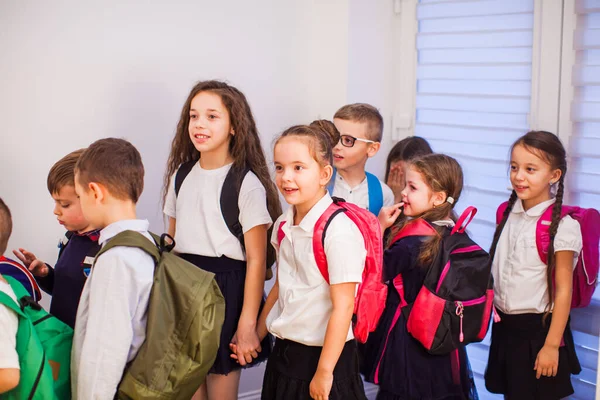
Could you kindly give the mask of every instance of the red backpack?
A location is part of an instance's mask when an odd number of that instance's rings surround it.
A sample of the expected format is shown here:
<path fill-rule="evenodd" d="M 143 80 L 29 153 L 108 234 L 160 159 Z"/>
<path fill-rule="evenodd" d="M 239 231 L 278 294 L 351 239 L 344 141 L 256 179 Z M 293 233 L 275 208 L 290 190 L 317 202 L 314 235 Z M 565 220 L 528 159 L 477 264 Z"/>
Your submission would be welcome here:
<path fill-rule="evenodd" d="M 595 209 L 587 209 L 574 206 L 562 206 L 561 218 L 568 215 L 579 222 L 583 241 L 583 248 L 579 255 L 573 274 L 573 287 L 571 308 L 582 308 L 589 305 L 598 282 L 599 265 L 600 261 L 599 253 L 600 231 L 600 213 Z M 549 206 L 544 212 L 537 222 L 536 231 L 536 242 L 539 258 L 547 265 L 547 256 L 550 240 L 549 229 L 552 219 L 553 206 Z M 505 202 L 499 206 L 496 215 L 496 221 L 498 225 L 502 222 L 502 218 L 509 202 Z"/>
<path fill-rule="evenodd" d="M 326 255 L 324 249 L 324 243 L 327 228 L 334 217 L 342 212 L 356 224 L 363 236 L 367 253 L 361 282 L 358 287 L 354 308 L 353 327 L 354 336 L 360 343 L 365 343 L 369 333 L 374 331 L 384 310 L 387 293 L 387 287 L 382 281 L 383 257 L 383 247 L 381 230 L 377 217 L 370 212 L 342 199 L 333 197 L 333 202 L 326 210 L 317 221 L 314 228 L 313 243 L 313 251 L 316 263 L 325 281 L 329 284 L 329 275 Z M 278 243 L 280 244 L 285 236 L 282 227 L 286 221 L 281 221 L 278 230 Z"/>
<path fill-rule="evenodd" d="M 413 304 L 407 304 L 404 294 L 404 286 L 401 274 L 395 277 L 393 283 L 400 297 L 400 305 L 394 317 L 393 326 L 402 311 L 407 317 L 407 331 L 421 343 L 430 354 L 439 355 L 448 354 L 460 346 L 482 341 L 486 335 L 489 325 L 493 303 L 493 283 L 488 253 L 470 239 L 465 230 L 477 212 L 474 207 L 468 207 L 452 229 L 442 235 L 442 247 L 439 254 L 429 268 L 422 286 Z M 416 219 L 404 227 L 393 239 L 392 244 L 408 236 L 430 236 L 439 234 L 426 220 Z"/>

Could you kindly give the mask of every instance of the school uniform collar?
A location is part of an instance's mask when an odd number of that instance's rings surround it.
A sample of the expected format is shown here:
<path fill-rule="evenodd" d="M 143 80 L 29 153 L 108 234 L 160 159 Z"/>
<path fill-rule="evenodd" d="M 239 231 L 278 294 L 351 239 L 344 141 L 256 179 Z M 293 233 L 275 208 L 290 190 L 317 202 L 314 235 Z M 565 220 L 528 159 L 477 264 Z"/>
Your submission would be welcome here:
<path fill-rule="evenodd" d="M 96 229 L 94 230 L 89 231 L 81 233 L 80 233 L 76 231 L 71 231 L 72 234 L 76 236 L 84 237 L 88 237 L 91 241 L 97 242 L 99 240 L 100 232 L 102 230 Z"/>
<path fill-rule="evenodd" d="M 325 211 L 333 202 L 333 201 L 329 193 L 326 193 L 311 209 L 302 220 L 298 226 L 300 228 L 309 233 L 313 232 L 316 223 L 319 218 Z M 289 227 L 293 226 L 294 212 L 293 206 L 287 210 L 285 220 L 287 221 L 283 228 L 285 233 L 288 234 Z"/>
<path fill-rule="evenodd" d="M 336 173 L 336 180 L 340 182 L 342 186 L 343 186 L 348 190 L 356 190 L 362 186 L 366 185 L 367 184 L 367 180 L 366 173 L 365 174 L 365 178 L 359 184 L 354 187 L 351 187 L 348 182 L 345 181 L 341 175 L 342 174 Z"/>
<path fill-rule="evenodd" d="M 543 202 L 533 207 L 526 211 L 524 209 L 521 199 L 517 199 L 511 211 L 512 213 L 519 214 L 523 213 L 529 217 L 540 217 L 545 211 L 547 209 L 555 203 L 556 199 L 554 198 Z"/>
<path fill-rule="evenodd" d="M 124 231 L 129 230 L 138 232 L 143 233 L 148 231 L 149 225 L 148 220 L 131 219 L 133 220 L 123 220 L 115 222 L 107 226 L 103 229 L 100 232 L 99 244 L 102 245 L 107 241 L 118 234 Z"/>

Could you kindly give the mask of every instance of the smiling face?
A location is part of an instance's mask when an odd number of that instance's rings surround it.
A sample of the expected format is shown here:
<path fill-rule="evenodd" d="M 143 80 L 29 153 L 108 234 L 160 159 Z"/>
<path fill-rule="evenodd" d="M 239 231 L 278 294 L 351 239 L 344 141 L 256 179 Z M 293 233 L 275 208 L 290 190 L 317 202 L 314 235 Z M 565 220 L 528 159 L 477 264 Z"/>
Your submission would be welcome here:
<path fill-rule="evenodd" d="M 276 184 L 288 204 L 295 206 L 306 211 L 313 207 L 325 193 L 325 188 L 331 176 L 332 172 L 331 166 L 321 166 L 311 154 L 310 148 L 307 143 L 310 139 L 292 136 L 288 136 L 280 139 L 275 146 L 274 151 L 274 161 L 276 173 Z"/>
<path fill-rule="evenodd" d="M 524 208 L 528 209 L 551 198 L 551 185 L 557 182 L 561 178 L 561 173 L 560 169 L 552 169 L 551 165 L 538 154 L 529 150 L 524 146 L 520 144 L 514 147 L 511 154 L 510 175 L 511 184 L 517 194 L 518 198 L 522 200 Z"/>
<path fill-rule="evenodd" d="M 402 201 L 404 204 L 403 213 L 407 216 L 418 216 L 430 210 L 434 207 L 435 201 L 432 191 L 423 178 L 422 174 L 411 167 L 406 168 L 406 187 L 401 191 Z"/>
<path fill-rule="evenodd" d="M 230 116 L 219 95 L 207 91 L 198 93 L 191 101 L 189 116 L 189 122 L 188 129 L 191 140 L 197 150 L 201 153 L 215 153 L 228 152 L 230 139 L 234 133 L 231 126 Z"/>
<path fill-rule="evenodd" d="M 82 233 L 89 230 L 89 223 L 85 218 L 81 208 L 80 201 L 76 193 L 74 185 L 65 185 L 59 189 L 58 193 L 53 193 L 52 197 L 55 203 L 54 212 L 59 223 L 64 226 L 67 230 Z"/>

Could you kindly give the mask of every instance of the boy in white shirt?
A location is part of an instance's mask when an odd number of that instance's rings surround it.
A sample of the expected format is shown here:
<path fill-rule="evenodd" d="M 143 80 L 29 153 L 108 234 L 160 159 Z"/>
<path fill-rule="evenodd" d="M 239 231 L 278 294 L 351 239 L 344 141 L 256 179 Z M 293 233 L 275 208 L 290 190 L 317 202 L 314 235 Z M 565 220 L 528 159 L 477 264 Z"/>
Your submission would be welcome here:
<path fill-rule="evenodd" d="M 390 206 L 394 204 L 394 194 L 388 186 L 373 175 L 365 171 L 366 161 L 379 151 L 383 133 L 383 118 L 376 108 L 368 104 L 357 103 L 343 106 L 335 113 L 333 122 L 340 134 L 340 139 L 333 149 L 333 158 L 336 171 L 333 178 L 333 188 L 330 192 L 332 196 L 340 197 L 348 201 L 368 210 L 377 215 L 382 206 Z"/>
<path fill-rule="evenodd" d="M 153 259 L 139 248 L 118 246 L 109 250 L 97 258 L 82 292 L 77 314 L 73 344 L 71 372 L 73 398 L 90 400 L 95 399 L 113 399 L 126 366 L 137 354 L 146 337 L 147 312 L 155 265 Z M 101 229 L 99 243 L 103 245 L 120 232 L 130 230 L 139 232 L 152 241 L 148 232 L 149 224 L 147 220 L 136 219 L 136 204 L 143 190 L 144 170 L 140 154 L 132 144 L 123 139 L 109 138 L 96 141 L 82 154 L 75 167 L 75 187 L 85 219 L 96 229 Z"/>
<path fill-rule="evenodd" d="M 18 385 L 20 378 L 20 369 L 19 358 L 16 349 L 16 338 L 18 327 L 18 317 L 14 312 L 4 305 L 0 303 L 0 394 L 7 392 L 13 389 Z M 2 199 L 0 199 L 0 255 L 5 253 L 12 230 L 12 221 L 10 211 Z M 6 293 L 10 297 L 17 302 L 15 294 L 4 278 L 0 274 L 0 292 Z"/>

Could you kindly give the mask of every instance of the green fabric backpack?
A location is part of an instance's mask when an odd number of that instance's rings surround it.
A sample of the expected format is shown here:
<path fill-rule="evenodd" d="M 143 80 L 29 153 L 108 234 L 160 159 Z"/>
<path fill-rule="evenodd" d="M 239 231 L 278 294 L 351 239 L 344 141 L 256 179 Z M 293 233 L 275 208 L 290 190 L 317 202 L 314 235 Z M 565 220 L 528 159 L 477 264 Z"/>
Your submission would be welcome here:
<path fill-rule="evenodd" d="M 157 245 L 153 245 L 143 234 L 132 231 L 125 231 L 118 234 L 107 242 L 97 255 L 96 259 L 111 248 L 121 246 L 140 248 L 155 259 L 154 280 L 149 300 L 146 338 L 135 358 L 126 369 L 117 394 L 119 399 L 145 400 L 156 399 L 190 399 L 203 382 L 216 357 L 225 310 L 225 302 L 213 274 L 201 269 L 170 252 L 174 246 L 174 241 L 167 233 L 159 237 L 151 234 Z"/>
<path fill-rule="evenodd" d="M 29 292 L 14 278 L 7 276 L 3 276 L 14 291 L 19 304 L 4 292 L 0 292 L 0 303 L 11 309 L 18 315 L 19 321 L 16 344 L 20 367 L 20 379 L 19 384 L 15 389 L 0 395 L 0 399 L 21 400 L 67 400 L 71 399 L 70 374 L 70 362 L 73 331 L 70 327 L 47 312 L 36 302 L 31 298 Z"/>

